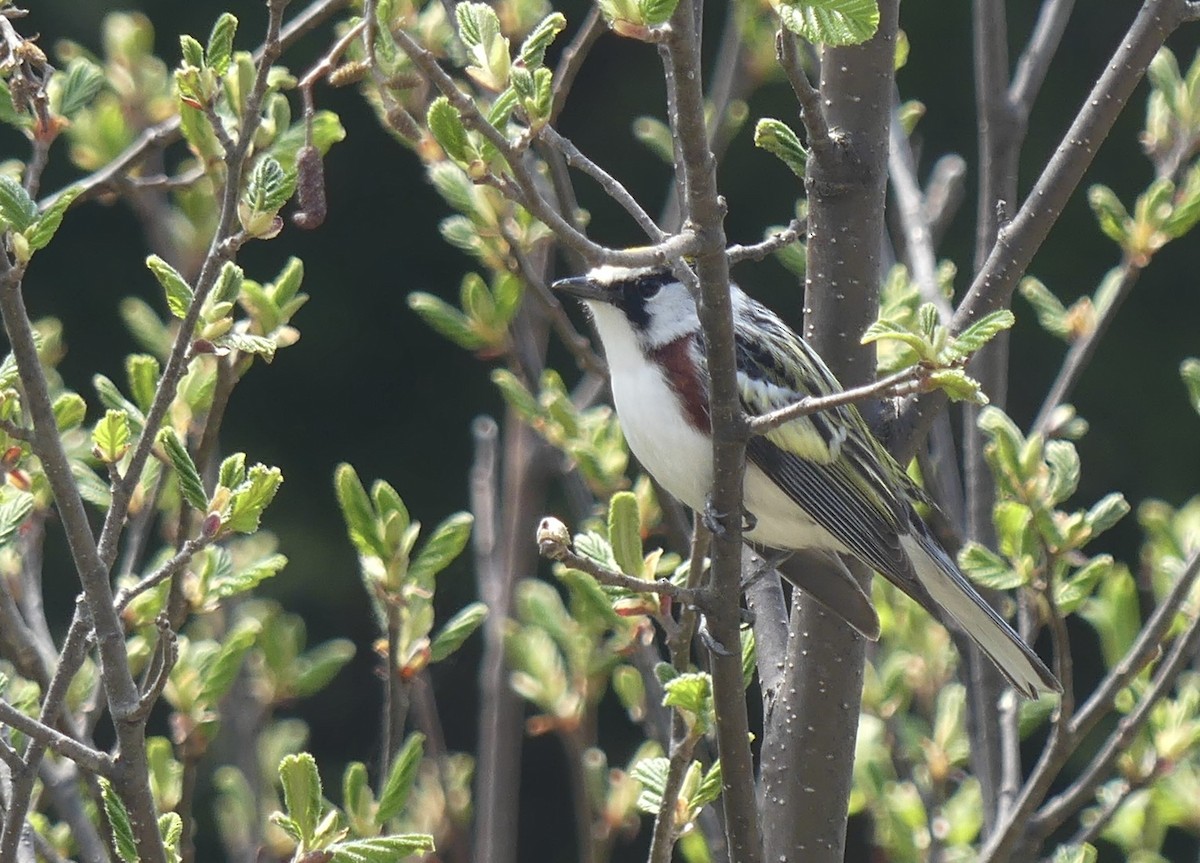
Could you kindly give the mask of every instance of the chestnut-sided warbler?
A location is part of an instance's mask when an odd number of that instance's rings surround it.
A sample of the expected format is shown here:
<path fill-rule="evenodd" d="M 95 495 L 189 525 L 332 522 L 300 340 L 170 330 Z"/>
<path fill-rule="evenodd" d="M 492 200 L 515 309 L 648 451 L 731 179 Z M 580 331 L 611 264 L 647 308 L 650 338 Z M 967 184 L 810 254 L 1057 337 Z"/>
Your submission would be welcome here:
<path fill-rule="evenodd" d="M 1058 680 L 994 609 L 977 593 L 913 507 L 929 500 L 874 437 L 858 410 L 852 404 L 798 418 L 748 442 L 744 490 L 749 542 L 778 550 L 818 550 L 851 556 L 881 574 L 934 615 L 956 625 L 976 642 L 1020 694 L 1035 699 L 1039 692 L 1062 691 Z M 629 269 L 603 266 L 583 276 L 561 280 L 553 286 L 582 300 L 590 311 L 606 355 L 616 410 L 630 449 L 662 487 L 692 509 L 703 512 L 713 479 L 705 347 L 695 303 L 687 288 L 666 268 Z M 774 313 L 731 284 L 738 383 L 742 408 L 752 418 L 808 397 L 840 392 L 840 385 L 818 355 Z"/>

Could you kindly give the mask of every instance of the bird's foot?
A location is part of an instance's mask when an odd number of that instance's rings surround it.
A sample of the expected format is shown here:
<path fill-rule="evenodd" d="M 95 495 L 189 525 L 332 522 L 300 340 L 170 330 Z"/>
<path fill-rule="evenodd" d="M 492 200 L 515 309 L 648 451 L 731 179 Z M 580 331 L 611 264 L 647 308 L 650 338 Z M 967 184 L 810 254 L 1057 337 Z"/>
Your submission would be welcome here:
<path fill-rule="evenodd" d="M 725 538 L 728 534 L 728 525 L 729 513 L 722 513 L 716 509 L 711 494 L 706 496 L 704 509 L 702 515 L 702 520 L 706 528 L 715 536 L 719 538 Z M 757 517 L 743 507 L 741 529 L 743 533 L 753 531 L 757 525 Z"/>
<path fill-rule="evenodd" d="M 729 649 L 712 635 L 707 626 L 706 621 L 702 621 L 697 633 L 701 641 L 709 651 L 718 656 L 727 657 L 734 655 Z"/>

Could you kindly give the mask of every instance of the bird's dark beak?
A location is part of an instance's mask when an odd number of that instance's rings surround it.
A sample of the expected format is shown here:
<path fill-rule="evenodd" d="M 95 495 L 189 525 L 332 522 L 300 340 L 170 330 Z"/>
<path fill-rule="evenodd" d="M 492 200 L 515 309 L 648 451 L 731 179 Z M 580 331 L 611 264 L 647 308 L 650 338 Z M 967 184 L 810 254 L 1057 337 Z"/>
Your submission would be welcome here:
<path fill-rule="evenodd" d="M 590 300 L 604 302 L 612 302 L 612 289 L 605 286 L 586 276 L 577 276 L 556 281 L 551 286 L 554 290 L 563 292 L 582 300 Z"/>

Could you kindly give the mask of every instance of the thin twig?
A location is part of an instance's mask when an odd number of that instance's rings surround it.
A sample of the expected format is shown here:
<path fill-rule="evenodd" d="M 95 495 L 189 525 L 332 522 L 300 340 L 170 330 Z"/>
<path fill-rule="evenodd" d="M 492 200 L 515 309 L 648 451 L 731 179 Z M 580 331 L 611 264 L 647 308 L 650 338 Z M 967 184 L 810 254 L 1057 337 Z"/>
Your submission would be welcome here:
<path fill-rule="evenodd" d="M 913 366 L 879 379 L 869 384 L 824 396 L 814 396 L 806 397 L 794 403 L 761 415 L 748 419 L 748 430 L 751 435 L 763 435 L 793 420 L 816 413 L 884 395 L 904 395 L 914 391 L 924 385 L 926 373 L 921 366 Z"/>
<path fill-rule="evenodd" d="M 81 192 L 71 205 L 76 206 L 91 197 L 124 181 L 124 175 L 154 151 L 164 149 L 181 138 L 180 117 L 177 113 L 166 120 L 141 132 L 138 138 L 109 163 L 91 174 L 72 183 L 39 202 L 39 207 L 44 210 L 50 206 L 69 188 L 81 188 Z M 281 28 L 277 42 L 280 51 L 285 51 L 343 7 L 349 4 L 350 0 L 316 0 Z M 253 52 L 256 60 L 263 56 L 266 42 Z"/>
<path fill-rule="evenodd" d="M 938 286 L 936 254 L 924 199 L 916 174 L 916 164 L 910 141 L 901 126 L 897 110 L 893 110 L 889 131 L 889 175 L 898 206 L 904 236 L 906 257 L 922 300 L 934 304 L 943 325 L 948 324 L 953 313 L 950 303 Z"/>
<path fill-rule="evenodd" d="M 198 552 L 212 543 L 213 537 L 201 536 L 187 540 L 179 551 L 152 573 L 131 586 L 123 589 L 116 596 L 114 602 L 118 614 L 123 613 L 133 599 L 170 578 L 182 570 Z"/>
<path fill-rule="evenodd" d="M 1026 46 L 1019 59 L 1007 93 L 1008 102 L 1024 123 L 1027 119 L 1059 45 L 1074 5 L 1074 0 L 1043 0 L 1034 29 Z"/>
<path fill-rule="evenodd" d="M 603 190 L 631 216 L 654 243 L 661 243 L 669 236 L 657 226 L 652 218 L 622 184 L 580 151 L 574 144 L 547 124 L 539 131 L 538 136 L 554 147 L 561 151 L 568 164 L 580 170 L 599 184 Z"/>
<path fill-rule="evenodd" d="M 26 715 L 5 701 L 0 699 L 0 724 L 7 725 L 40 742 L 61 755 L 70 759 L 80 766 L 98 775 L 112 778 L 115 774 L 115 766 L 111 757 L 105 753 L 85 745 L 52 727 Z"/>
<path fill-rule="evenodd" d="M 537 181 L 521 157 L 521 151 L 503 134 L 486 120 L 473 100 L 460 89 L 455 81 L 441 66 L 436 57 L 402 29 L 396 29 L 392 34 L 398 45 L 424 75 L 458 111 L 466 126 L 482 135 L 506 161 L 512 173 L 512 183 L 501 177 L 484 178 L 499 189 L 514 198 L 555 233 L 559 240 L 579 253 L 589 262 L 628 266 L 661 265 L 694 252 L 697 243 L 693 233 L 684 231 L 652 246 L 633 250 L 612 250 L 593 242 L 555 210 L 537 189 Z"/>
<path fill-rule="evenodd" d="M 565 543 L 556 538 L 549 538 L 543 529 L 539 529 L 538 539 L 539 549 L 542 556 L 588 574 L 602 585 L 624 589 L 636 593 L 652 593 L 671 598 L 675 602 L 688 606 L 704 607 L 704 594 L 702 590 L 680 586 L 666 579 L 642 579 L 609 569 L 577 554 Z"/>
<path fill-rule="evenodd" d="M 576 77 L 591 48 L 607 28 L 599 6 L 593 5 L 577 33 L 563 51 L 553 76 L 553 101 L 550 117 L 550 123 L 555 123 L 565 104 Z"/>
<path fill-rule="evenodd" d="M 810 148 L 817 154 L 831 151 L 834 145 L 833 136 L 821 104 L 821 96 L 804 71 L 797 47 L 795 36 L 784 27 L 776 33 L 776 54 L 801 108 L 801 115 Z"/>
<path fill-rule="evenodd" d="M 1193 17 L 1194 5 L 1183 0 L 1146 0 L 1044 169 L 1012 220 L 1000 231 L 991 250 L 955 314 L 952 326 L 957 333 L 982 315 L 1007 306 L 1018 281 L 1053 226 L 1090 165 L 1099 146 L 1126 105 L 1154 56 L 1172 32 Z M 945 402 L 945 396 L 936 394 L 909 400 L 898 423 L 897 448 L 903 462 L 926 432 L 933 417 Z"/>
<path fill-rule="evenodd" d="M 734 244 L 725 251 L 731 265 L 746 260 L 760 261 L 775 252 L 800 240 L 805 229 L 802 221 L 794 218 L 785 228 L 772 234 L 758 243 L 748 245 Z"/>

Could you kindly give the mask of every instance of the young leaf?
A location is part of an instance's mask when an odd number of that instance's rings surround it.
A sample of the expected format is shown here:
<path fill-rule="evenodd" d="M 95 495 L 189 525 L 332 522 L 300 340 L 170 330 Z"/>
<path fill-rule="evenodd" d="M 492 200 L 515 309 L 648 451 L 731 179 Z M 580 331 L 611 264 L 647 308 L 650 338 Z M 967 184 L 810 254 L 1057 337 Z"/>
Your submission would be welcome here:
<path fill-rule="evenodd" d="M 340 842 L 331 846 L 332 857 L 328 863 L 389 863 L 418 854 L 426 854 L 434 850 L 434 841 L 430 834 L 399 834 Z"/>
<path fill-rule="evenodd" d="M 389 551 L 383 541 L 370 500 L 355 470 L 351 465 L 344 463 L 336 467 L 334 480 L 336 496 L 345 521 L 351 541 L 361 554 L 373 555 L 381 559 L 388 559 Z"/>
<path fill-rule="evenodd" d="M 248 471 L 247 479 L 234 491 L 230 505 L 228 518 L 224 522 L 224 527 L 234 532 L 251 533 L 257 530 L 263 512 L 274 497 L 283 479 L 280 469 L 257 464 Z"/>
<path fill-rule="evenodd" d="M 0 222 L 18 232 L 23 232 L 32 225 L 38 214 L 38 207 L 24 188 L 18 181 L 7 175 L 0 175 Z"/>
<path fill-rule="evenodd" d="M 194 37 L 185 34 L 180 36 L 180 42 L 182 58 L 186 65 L 198 69 L 204 67 L 204 51 L 203 47 Z"/>
<path fill-rule="evenodd" d="M 1200 359 L 1194 358 L 1188 358 L 1181 363 L 1180 374 L 1188 393 L 1190 404 L 1200 414 Z"/>
<path fill-rule="evenodd" d="M 470 319 L 456 308 L 438 297 L 424 292 L 414 292 L 408 296 L 408 305 L 430 327 L 444 337 L 466 350 L 477 351 L 486 346 L 487 342 L 475 329 Z"/>
<path fill-rule="evenodd" d="M 1104 185 L 1096 184 L 1088 189 L 1088 200 L 1098 221 L 1101 232 L 1124 248 L 1128 244 L 1133 222 L 1126 209 L 1113 190 Z"/>
<path fill-rule="evenodd" d="M 485 603 L 475 602 L 463 608 L 448 621 L 433 639 L 430 648 L 430 662 L 439 662 L 455 652 L 486 618 L 488 613 L 488 608 Z"/>
<path fill-rule="evenodd" d="M 85 419 L 87 407 L 82 397 L 73 392 L 64 392 L 57 397 L 53 404 L 53 409 L 56 425 L 59 431 L 66 431 L 78 427 Z"/>
<path fill-rule="evenodd" d="M 298 698 L 306 698 L 323 689 L 354 656 L 356 651 L 354 644 L 347 639 L 331 639 L 306 652 L 298 662 L 298 670 L 291 687 L 293 694 Z"/>
<path fill-rule="evenodd" d="M 804 178 L 808 153 L 793 130 L 781 121 L 770 118 L 763 118 L 757 122 L 754 133 L 754 145 L 767 151 L 779 158 L 797 177 Z"/>
<path fill-rule="evenodd" d="M 679 0 L 637 0 L 641 21 L 646 25 L 652 27 L 666 23 L 674 12 Z"/>
<path fill-rule="evenodd" d="M 257 639 L 260 629 L 257 623 L 239 627 L 227 637 L 213 661 L 206 667 L 198 699 L 200 704 L 214 709 L 220 700 L 227 694 L 241 668 L 246 655 Z"/>
<path fill-rule="evenodd" d="M 23 233 L 31 250 L 39 250 L 48 245 L 61 225 L 65 212 L 82 191 L 82 187 L 75 186 L 65 190 L 59 194 L 48 208 L 38 216 L 35 222 Z"/>
<path fill-rule="evenodd" d="M 126 371 L 132 396 L 139 409 L 144 412 L 149 410 L 156 392 L 160 369 L 160 364 L 155 357 L 145 354 L 131 354 L 126 359 Z"/>
<path fill-rule="evenodd" d="M 237 18 L 226 11 L 216 20 L 210 35 L 206 51 L 206 59 L 208 64 L 218 76 L 224 76 L 227 72 L 232 54 L 232 45 L 238 22 Z"/>
<path fill-rule="evenodd" d="M 522 44 L 519 53 L 519 59 L 528 68 L 533 69 L 539 67 L 543 64 L 546 49 L 566 26 L 566 18 L 559 12 L 555 12 L 548 15 L 531 31 Z"/>
<path fill-rule="evenodd" d="M 99 780 L 104 810 L 112 831 L 114 845 L 118 855 L 124 863 L 139 863 L 139 856 L 128 811 L 109 780 L 102 777 Z"/>
<path fill-rule="evenodd" d="M 214 579 L 209 584 L 210 592 L 217 598 L 227 598 L 251 590 L 261 582 L 272 577 L 282 570 L 288 564 L 288 558 L 282 554 L 275 553 L 260 559 L 240 570 Z"/>
<path fill-rule="evenodd" d="M 321 781 L 315 761 L 308 752 L 285 756 L 281 761 L 278 770 L 284 794 L 285 805 L 288 815 L 298 829 L 303 844 L 309 844 L 315 833 L 319 821 L 322 804 Z"/>
<path fill-rule="evenodd" d="M 244 453 L 235 453 L 223 460 L 220 466 L 218 474 L 218 485 L 231 490 L 238 487 L 245 479 L 246 474 Z"/>
<path fill-rule="evenodd" d="M 457 109 L 444 96 L 440 96 L 431 103 L 427 112 L 427 126 L 441 148 L 446 152 L 447 156 L 457 162 L 468 163 L 474 159 L 474 153 L 468 138 L 466 129 Z M 467 4 L 458 4 L 460 8 Z"/>
<path fill-rule="evenodd" d="M 176 318 L 183 319 L 186 315 L 194 298 L 194 293 L 182 275 L 158 255 L 150 255 L 146 260 L 146 264 L 158 280 L 164 290 L 169 310 Z"/>
<path fill-rule="evenodd" d="M 105 83 L 104 73 L 100 68 L 85 57 L 77 56 L 70 61 L 64 73 L 56 77 L 60 83 L 57 90 L 56 104 L 54 110 L 64 117 L 71 118 L 81 109 L 89 104 Z"/>
<path fill-rule="evenodd" d="M 437 527 L 409 568 L 409 576 L 415 583 L 424 584 L 431 581 L 435 575 L 444 569 L 462 552 L 469 538 L 474 517 L 468 513 L 460 512 L 449 517 Z"/>
<path fill-rule="evenodd" d="M 163 427 L 157 437 L 157 443 L 162 446 L 178 478 L 181 491 L 188 504 L 198 511 L 203 512 L 207 510 L 208 497 L 204 490 L 203 484 L 195 464 L 186 448 L 172 427 Z"/>
<path fill-rule="evenodd" d="M 875 0 L 810 0 L 804 2 L 786 1 L 778 9 L 783 27 L 810 42 L 833 46 L 857 45 L 867 41 L 874 36 L 879 24 L 879 9 Z"/>
<path fill-rule="evenodd" d="M 981 317 L 960 333 L 946 351 L 948 362 L 957 362 L 965 359 L 980 349 L 998 333 L 1010 328 L 1015 324 L 1015 318 L 1011 311 L 1004 309 L 995 311 Z"/>
<path fill-rule="evenodd" d="M 94 455 L 103 462 L 111 464 L 118 462 L 128 449 L 130 438 L 129 418 L 124 411 L 110 409 L 96 425 L 92 435 Z"/>
<path fill-rule="evenodd" d="M 276 234 L 281 226 L 277 222 L 277 214 L 295 190 L 296 177 L 294 172 L 285 171 L 277 159 L 269 155 L 264 155 L 255 164 L 238 207 L 239 220 L 245 230 L 253 236 L 268 239 Z"/>
<path fill-rule="evenodd" d="M 15 534 L 32 510 L 34 499 L 31 494 L 6 485 L 0 488 L 0 547 L 7 543 Z"/>
<path fill-rule="evenodd" d="M 423 734 L 414 731 L 407 739 L 401 749 L 394 758 L 387 781 L 380 796 L 376 816 L 376 823 L 381 827 L 400 813 L 407 800 L 415 779 L 423 755 L 425 738 Z"/>
<path fill-rule="evenodd" d="M 612 549 L 612 553 L 622 572 L 633 577 L 642 577 L 644 564 L 640 531 L 640 518 L 636 496 L 628 491 L 615 493 L 609 503 L 608 522 L 609 542 Z"/>

